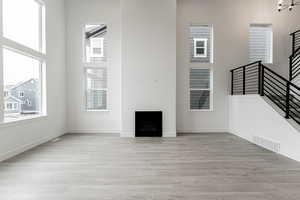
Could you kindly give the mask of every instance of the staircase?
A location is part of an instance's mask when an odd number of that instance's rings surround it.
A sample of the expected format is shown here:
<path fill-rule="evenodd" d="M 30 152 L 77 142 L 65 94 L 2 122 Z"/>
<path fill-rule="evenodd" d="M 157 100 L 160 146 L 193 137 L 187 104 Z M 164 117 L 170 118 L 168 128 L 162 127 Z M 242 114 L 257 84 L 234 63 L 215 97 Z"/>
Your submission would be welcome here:
<path fill-rule="evenodd" d="M 300 30 L 299 30 L 291 34 L 292 38 L 292 54 L 290 57 L 290 66 L 289 80 L 280 75 L 264 65 L 261 61 L 254 62 L 234 69 L 230 70 L 231 74 L 231 95 L 239 95 L 258 94 L 268 99 L 275 104 L 278 108 L 284 112 L 285 118 L 291 119 L 300 125 L 300 87 L 293 83 L 297 79 L 300 74 Z"/>

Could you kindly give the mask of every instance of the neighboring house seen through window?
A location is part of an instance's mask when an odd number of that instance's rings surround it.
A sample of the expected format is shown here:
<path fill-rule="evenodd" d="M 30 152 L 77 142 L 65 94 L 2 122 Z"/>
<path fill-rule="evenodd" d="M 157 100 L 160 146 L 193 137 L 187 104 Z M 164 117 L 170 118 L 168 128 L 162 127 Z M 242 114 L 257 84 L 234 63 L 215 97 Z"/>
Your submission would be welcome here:
<path fill-rule="evenodd" d="M 83 63 L 85 75 L 85 111 L 106 111 L 108 108 L 108 102 L 107 73 L 107 65 L 106 60 L 107 52 L 106 54 L 107 24 L 99 24 L 97 25 L 85 25 L 84 39 L 85 45 L 85 58 Z"/>
<path fill-rule="evenodd" d="M 44 106 L 43 97 L 46 92 L 41 89 L 44 88 L 45 64 L 46 60 L 45 37 L 45 6 L 42 0 L 2 0 L 3 32 L 0 39 L 3 56 L 3 66 L 4 104 L 4 122 L 19 120 L 32 116 L 44 114 Z M 18 13 L 18 17 L 16 21 L 16 13 Z"/>
<path fill-rule="evenodd" d="M 190 25 L 190 34 L 189 38 L 190 44 L 190 61 L 194 63 L 194 62 L 201 63 L 213 63 L 213 34 L 213 26 L 211 25 L 198 25 L 192 24 L 194 25 Z"/>
<path fill-rule="evenodd" d="M 87 68 L 86 71 L 86 110 L 90 111 L 103 110 L 107 110 L 107 72 L 106 68 Z"/>
<path fill-rule="evenodd" d="M 194 38 L 194 57 L 199 58 L 203 58 L 207 57 L 207 39 L 203 38 Z"/>

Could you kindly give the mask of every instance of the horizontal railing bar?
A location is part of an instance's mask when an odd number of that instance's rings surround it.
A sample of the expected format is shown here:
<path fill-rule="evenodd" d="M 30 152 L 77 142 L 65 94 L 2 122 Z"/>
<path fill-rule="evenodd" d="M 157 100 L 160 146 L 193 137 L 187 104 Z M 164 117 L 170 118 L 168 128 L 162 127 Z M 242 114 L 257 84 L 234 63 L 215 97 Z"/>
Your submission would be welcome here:
<path fill-rule="evenodd" d="M 279 83 L 284 87 L 288 86 L 286 85 L 288 84 L 284 83 L 281 81 L 277 79 L 271 75 L 266 72 L 265 71 L 265 75 L 268 75 L 264 77 L 268 79 L 270 78 L 275 81 Z"/>
<path fill-rule="evenodd" d="M 268 98 L 282 110 L 285 112 L 285 108 L 284 110 L 285 106 L 286 105 L 280 104 L 277 103 L 281 101 L 277 101 L 277 102 L 272 99 L 274 98 L 272 98 L 268 95 L 264 95 Z M 266 92 L 268 93 L 267 90 Z M 271 95 L 270 92 L 269 94 Z"/>
<path fill-rule="evenodd" d="M 242 66 L 235 68 L 229 71 L 234 71 L 240 69 L 244 67 L 246 67 L 256 64 L 260 63 L 262 61 L 255 61 L 255 62 Z"/>
<path fill-rule="evenodd" d="M 265 87 L 271 90 L 273 89 L 277 91 L 276 92 L 280 93 L 281 95 L 285 96 L 285 94 L 279 91 L 275 88 L 269 87 L 271 85 L 267 86 L 269 84 L 265 85 Z M 284 98 L 281 99 L 286 100 Z M 267 83 L 267 82 L 266 81 L 266 83 Z"/>
<path fill-rule="evenodd" d="M 273 91 L 272 89 L 268 88 L 266 89 L 270 89 L 265 91 L 268 91 L 271 96 L 271 92 L 274 94 L 272 95 L 273 97 L 274 98 L 278 101 L 284 101 L 285 103 L 286 99 L 282 98 L 279 94 Z"/>
<path fill-rule="evenodd" d="M 296 118 L 298 119 L 294 118 L 291 114 L 290 116 L 296 123 L 300 124 L 300 122 L 298 120 L 300 119 Z"/>
<path fill-rule="evenodd" d="M 290 107 L 293 109 L 289 109 L 297 112 L 300 114 L 299 108 L 297 108 L 293 107 L 290 103 Z"/>
<path fill-rule="evenodd" d="M 290 35 L 294 35 L 300 32 L 300 30 L 298 30 L 292 33 L 290 33 Z"/>
<path fill-rule="evenodd" d="M 296 95 L 300 97 L 300 91 L 298 91 L 298 92 L 294 90 L 294 89 L 290 87 L 290 90 L 294 93 L 292 94 Z"/>
<path fill-rule="evenodd" d="M 280 88 L 281 90 L 286 91 L 286 85 L 285 87 L 284 85 L 285 88 L 282 88 L 282 86 L 280 86 L 276 83 L 269 79 L 270 78 L 265 77 L 265 79 L 269 81 L 273 84 Z M 266 80 L 266 82 L 267 82 L 267 81 Z"/>
<path fill-rule="evenodd" d="M 286 82 L 290 82 L 282 76 L 270 69 L 266 67 L 265 68 L 265 69 L 272 73 L 281 79 Z"/>

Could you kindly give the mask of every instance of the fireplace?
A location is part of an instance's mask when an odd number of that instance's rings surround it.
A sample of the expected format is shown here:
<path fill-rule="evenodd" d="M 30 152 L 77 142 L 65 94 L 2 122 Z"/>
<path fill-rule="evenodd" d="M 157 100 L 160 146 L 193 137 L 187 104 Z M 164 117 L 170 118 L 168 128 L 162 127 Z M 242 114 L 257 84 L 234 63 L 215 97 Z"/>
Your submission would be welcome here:
<path fill-rule="evenodd" d="M 162 111 L 136 111 L 135 114 L 135 136 L 138 137 L 162 137 Z"/>

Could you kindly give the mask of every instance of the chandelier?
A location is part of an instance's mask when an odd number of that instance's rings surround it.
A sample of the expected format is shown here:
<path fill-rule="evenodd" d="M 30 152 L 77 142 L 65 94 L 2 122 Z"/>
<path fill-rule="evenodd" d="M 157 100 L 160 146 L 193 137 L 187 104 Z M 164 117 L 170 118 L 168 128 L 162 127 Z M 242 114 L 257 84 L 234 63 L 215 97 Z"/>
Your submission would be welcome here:
<path fill-rule="evenodd" d="M 300 5 L 300 1 L 290 0 L 278 0 L 278 10 L 279 12 L 283 10 L 288 9 L 290 11 L 292 11 L 295 6 Z"/>

